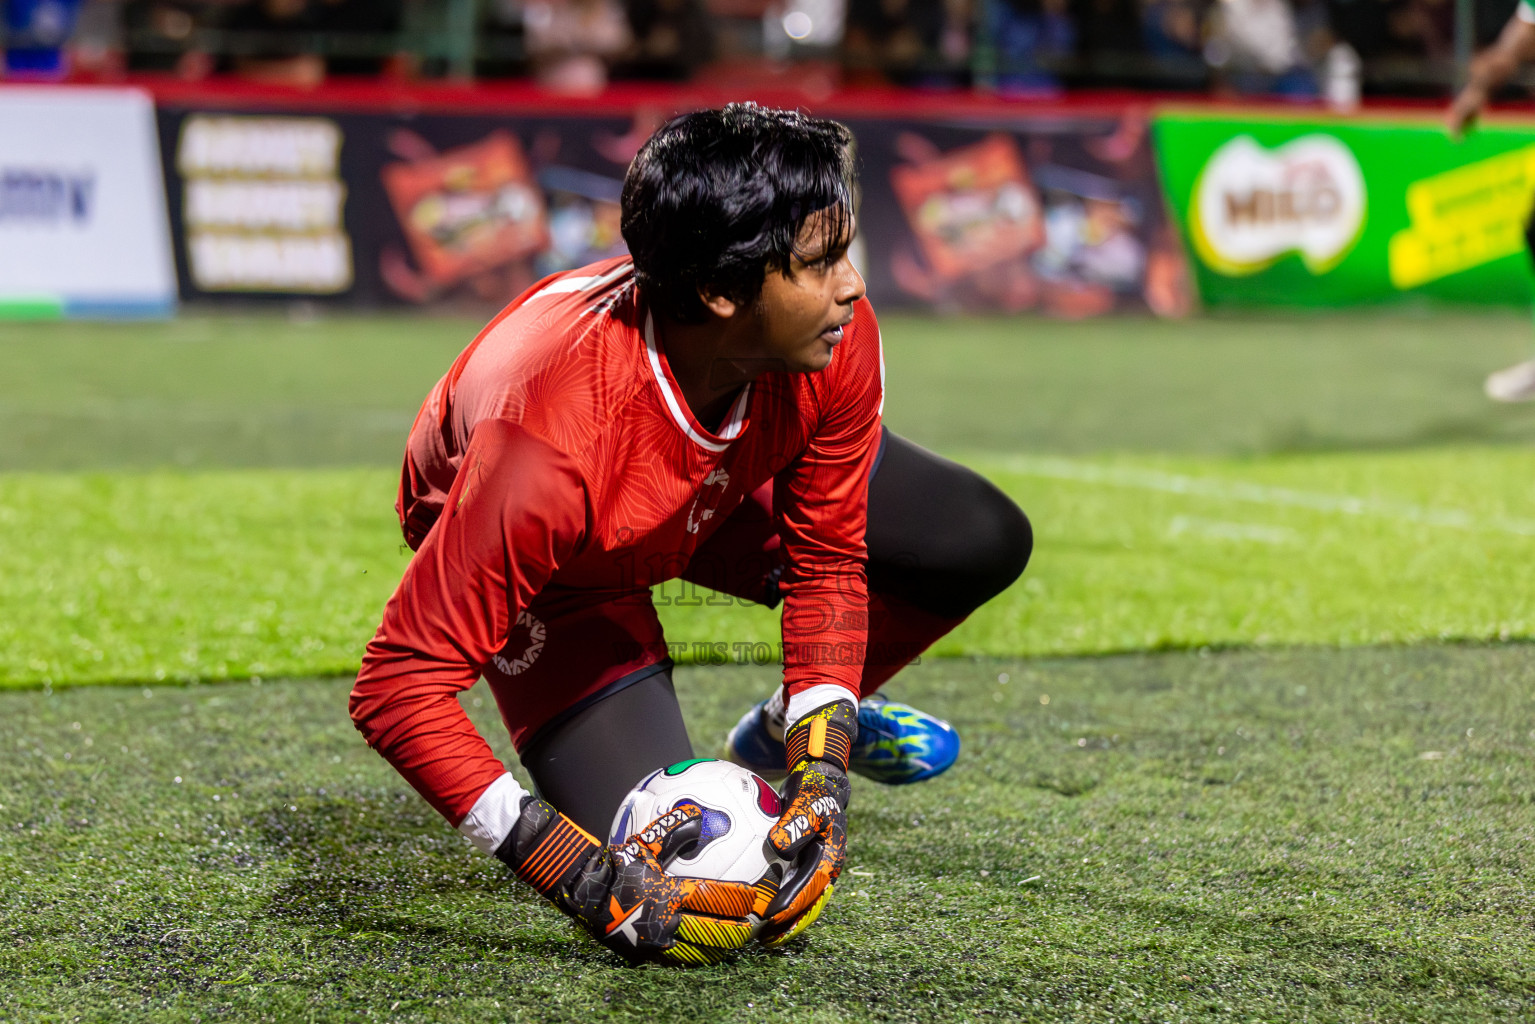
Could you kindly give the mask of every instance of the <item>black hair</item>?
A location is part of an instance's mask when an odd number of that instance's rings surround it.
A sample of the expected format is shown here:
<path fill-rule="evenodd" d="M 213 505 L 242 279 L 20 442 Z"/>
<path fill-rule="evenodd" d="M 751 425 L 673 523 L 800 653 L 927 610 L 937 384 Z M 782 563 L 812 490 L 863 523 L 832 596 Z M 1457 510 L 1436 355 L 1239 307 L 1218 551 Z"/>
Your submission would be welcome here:
<path fill-rule="evenodd" d="M 702 288 L 745 305 L 757 300 L 769 268 L 788 273 L 805 220 L 821 210 L 830 210 L 825 229 L 830 246 L 848 241 L 853 205 L 852 134 L 844 125 L 797 112 L 739 103 L 674 117 L 651 136 L 629 166 L 622 192 L 622 233 L 634 260 L 636 280 L 649 301 L 664 314 L 683 322 L 703 322 L 708 314 L 698 294 Z"/>

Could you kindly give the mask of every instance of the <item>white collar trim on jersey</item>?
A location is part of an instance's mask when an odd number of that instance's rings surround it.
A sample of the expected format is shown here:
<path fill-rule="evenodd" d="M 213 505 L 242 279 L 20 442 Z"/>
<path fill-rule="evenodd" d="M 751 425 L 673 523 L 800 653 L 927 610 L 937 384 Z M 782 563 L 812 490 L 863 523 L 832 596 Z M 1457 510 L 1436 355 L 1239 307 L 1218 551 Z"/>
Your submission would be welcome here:
<path fill-rule="evenodd" d="M 748 382 L 733 405 L 717 436 L 712 437 L 697 427 L 669 379 L 656 343 L 651 315 L 647 310 L 644 329 L 644 338 L 650 365 L 668 410 L 676 423 L 692 441 L 712 452 L 724 452 L 741 433 L 753 383 Z"/>

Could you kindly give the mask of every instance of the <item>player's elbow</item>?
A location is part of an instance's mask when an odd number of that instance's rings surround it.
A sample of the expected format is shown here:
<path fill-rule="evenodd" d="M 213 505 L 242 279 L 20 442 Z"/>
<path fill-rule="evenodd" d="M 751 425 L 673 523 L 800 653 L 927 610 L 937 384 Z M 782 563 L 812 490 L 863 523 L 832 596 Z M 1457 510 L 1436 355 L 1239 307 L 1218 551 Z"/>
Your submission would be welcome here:
<path fill-rule="evenodd" d="M 392 674 L 384 671 L 371 643 L 349 697 L 348 710 L 353 724 L 372 748 L 379 750 L 384 740 L 390 723 L 401 717 L 398 705 L 401 690 Z"/>
<path fill-rule="evenodd" d="M 361 674 L 350 693 L 348 711 L 355 728 L 361 733 L 370 746 L 377 746 L 378 731 L 374 726 L 380 706 L 379 695 L 370 688 Z"/>

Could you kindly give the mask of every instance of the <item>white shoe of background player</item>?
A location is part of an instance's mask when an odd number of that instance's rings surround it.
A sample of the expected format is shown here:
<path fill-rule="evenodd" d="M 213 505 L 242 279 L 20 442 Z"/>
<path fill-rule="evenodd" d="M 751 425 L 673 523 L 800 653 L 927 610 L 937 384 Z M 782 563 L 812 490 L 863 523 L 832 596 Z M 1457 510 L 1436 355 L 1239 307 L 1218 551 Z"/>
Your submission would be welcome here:
<path fill-rule="evenodd" d="M 1483 388 L 1489 398 L 1503 402 L 1514 402 L 1535 400 L 1535 360 L 1531 360 L 1494 372 L 1487 377 Z"/>

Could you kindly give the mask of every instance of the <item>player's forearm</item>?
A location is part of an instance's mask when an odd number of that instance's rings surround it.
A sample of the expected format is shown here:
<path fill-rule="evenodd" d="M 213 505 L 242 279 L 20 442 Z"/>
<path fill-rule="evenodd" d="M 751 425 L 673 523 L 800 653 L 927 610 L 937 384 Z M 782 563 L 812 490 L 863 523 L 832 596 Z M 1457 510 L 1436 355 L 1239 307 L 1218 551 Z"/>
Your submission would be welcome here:
<path fill-rule="evenodd" d="M 376 640 L 370 646 L 350 698 L 351 719 L 369 744 L 452 825 L 458 825 L 487 786 L 506 771 L 467 717 L 457 699 L 457 694 L 473 685 L 479 674 L 468 666 L 432 665 L 406 652 L 393 650 Z"/>
<path fill-rule="evenodd" d="M 1516 16 L 1507 25 L 1496 42 L 1472 61 L 1467 88 L 1488 94 L 1504 84 L 1514 76 L 1523 62 L 1535 56 L 1535 26 Z"/>
<path fill-rule="evenodd" d="M 1466 88 L 1485 94 L 1490 93 L 1508 81 L 1517 71 L 1521 63 L 1519 57 L 1501 46 L 1496 46 L 1473 61 Z"/>
<path fill-rule="evenodd" d="M 807 576 L 791 571 L 783 582 L 785 595 L 782 618 L 785 687 L 788 700 L 787 719 L 790 726 L 804 713 L 836 699 L 848 699 L 857 704 L 863 667 L 867 657 L 867 582 L 862 565 L 850 564 L 838 571 Z"/>

